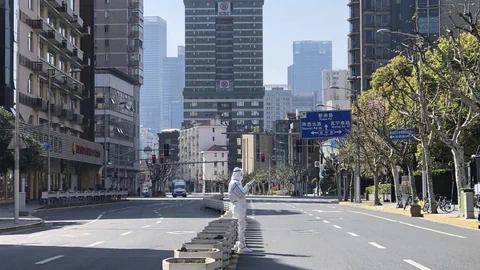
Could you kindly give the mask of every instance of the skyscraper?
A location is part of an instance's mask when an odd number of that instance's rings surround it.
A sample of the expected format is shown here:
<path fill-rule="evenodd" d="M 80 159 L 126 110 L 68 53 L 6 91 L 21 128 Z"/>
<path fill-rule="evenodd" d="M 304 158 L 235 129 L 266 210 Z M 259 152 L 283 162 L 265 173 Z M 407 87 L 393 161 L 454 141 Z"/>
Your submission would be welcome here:
<path fill-rule="evenodd" d="M 179 123 L 178 114 L 183 117 L 183 103 L 180 108 L 178 103 L 183 102 L 182 93 L 185 86 L 185 48 L 182 46 L 178 46 L 178 57 L 168 57 L 163 59 L 161 67 L 161 76 L 160 115 L 156 117 L 161 121 L 160 126 L 161 130 L 171 128 L 180 128 L 182 119 Z M 175 123 L 171 120 L 175 120 Z"/>
<path fill-rule="evenodd" d="M 0 35 L 3 39 L 0 43 L 0 70 L 3 72 L 0 72 L 0 105 L 7 109 L 13 108 L 14 98 L 14 31 L 14 0 L 0 0 Z"/>
<path fill-rule="evenodd" d="M 263 8 L 264 0 L 239 0 L 225 1 L 203 0 L 184 0 L 185 12 L 186 67 L 184 97 L 184 126 L 190 126 L 194 121 L 207 120 L 218 117 L 222 120 L 223 124 L 228 126 L 229 138 L 228 136 L 229 164 L 230 169 L 241 164 L 241 138 L 239 132 L 251 131 L 256 127 L 263 128 L 263 99 L 264 95 L 263 78 Z"/>
<path fill-rule="evenodd" d="M 166 109 L 162 104 L 162 95 L 161 90 L 162 85 L 161 76 L 162 60 L 167 56 L 167 22 L 160 17 L 154 16 L 147 16 L 145 19 L 144 62 L 145 71 L 144 84 L 141 89 L 140 110 L 141 125 L 146 128 L 150 128 L 153 134 L 158 134 L 162 129 L 162 114 L 164 109 L 168 110 L 168 102 Z"/>
<path fill-rule="evenodd" d="M 317 91 L 317 97 L 321 102 L 322 98 L 322 72 L 325 70 L 332 70 L 332 41 L 295 41 L 293 44 L 293 91 L 297 93 Z"/>

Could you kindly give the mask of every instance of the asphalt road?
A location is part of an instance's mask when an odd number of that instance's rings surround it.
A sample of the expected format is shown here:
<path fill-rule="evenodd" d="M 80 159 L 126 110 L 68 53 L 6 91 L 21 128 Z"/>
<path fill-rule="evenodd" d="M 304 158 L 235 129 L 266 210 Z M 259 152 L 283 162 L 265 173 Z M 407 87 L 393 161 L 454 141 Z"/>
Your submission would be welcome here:
<path fill-rule="evenodd" d="M 120 270 L 140 269 L 145 270 L 152 269 L 162 269 L 162 259 L 173 256 L 173 250 L 181 247 L 182 243 L 187 242 L 206 226 L 210 220 L 217 218 L 219 214 L 203 208 L 203 203 L 197 198 L 179 198 L 177 199 L 139 199 L 124 203 L 85 208 L 44 212 L 39 212 L 34 215 L 45 219 L 47 223 L 45 227 L 31 229 L 4 234 L 0 234 L 0 269 L 13 269 L 17 270 L 28 269 L 46 269 L 51 270 L 62 269 L 97 270 L 112 269 Z"/>
<path fill-rule="evenodd" d="M 241 255 L 236 270 L 257 269 L 274 270 L 329 269 L 418 269 L 422 270 L 435 269 L 480 269 L 480 231 L 443 224 L 417 218 L 344 206 L 317 199 L 304 200 L 288 199 L 263 199 L 255 198 L 250 200 L 247 237 L 249 246 L 256 252 L 250 255 Z"/>

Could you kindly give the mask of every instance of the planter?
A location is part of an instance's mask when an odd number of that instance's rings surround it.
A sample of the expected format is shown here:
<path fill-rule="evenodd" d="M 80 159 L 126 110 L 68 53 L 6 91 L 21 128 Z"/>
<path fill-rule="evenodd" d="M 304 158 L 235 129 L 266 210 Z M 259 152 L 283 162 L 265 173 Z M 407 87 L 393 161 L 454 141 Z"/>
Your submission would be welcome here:
<path fill-rule="evenodd" d="M 168 258 L 163 260 L 162 265 L 162 270 L 216 270 L 216 266 L 217 262 L 212 258 Z"/>
<path fill-rule="evenodd" d="M 233 242 L 236 240 L 230 233 L 226 232 L 201 232 L 197 234 L 197 237 L 201 239 L 218 240 L 222 240 L 223 239 L 218 239 L 220 235 L 222 237 L 223 237 L 224 242 L 228 245 L 229 245 L 233 246 Z"/>
<path fill-rule="evenodd" d="M 212 258 L 216 260 L 216 269 L 221 268 L 222 268 L 229 265 L 224 265 L 223 259 L 223 255 L 220 249 L 212 248 L 209 248 L 205 249 L 178 249 L 174 251 L 174 257 L 177 258 L 202 258 L 200 257 L 208 258 Z"/>
<path fill-rule="evenodd" d="M 410 211 L 411 217 L 423 217 L 423 215 L 421 213 L 421 207 L 418 205 L 411 205 L 410 207 Z"/>
<path fill-rule="evenodd" d="M 187 249 L 210 249 L 214 248 L 218 249 L 222 252 L 222 256 L 224 263 L 229 263 L 232 254 L 231 249 L 228 248 L 228 246 L 224 245 L 224 243 L 213 240 L 194 239 L 192 242 L 187 243 L 183 244 L 183 247 Z"/>

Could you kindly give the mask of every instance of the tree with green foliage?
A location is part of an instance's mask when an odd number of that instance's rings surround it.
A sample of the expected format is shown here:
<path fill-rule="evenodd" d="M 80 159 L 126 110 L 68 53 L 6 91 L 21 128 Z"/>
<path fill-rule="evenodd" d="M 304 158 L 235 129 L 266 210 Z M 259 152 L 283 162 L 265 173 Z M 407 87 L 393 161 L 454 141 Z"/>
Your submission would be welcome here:
<path fill-rule="evenodd" d="M 14 169 L 14 151 L 7 148 L 14 136 L 15 126 L 15 118 L 13 114 L 1 107 L 0 108 L 0 173 L 4 174 Z M 21 133 L 20 138 L 25 144 L 26 148 L 20 150 L 20 173 L 24 173 L 41 170 L 43 164 L 41 154 L 42 149 L 40 144 L 34 137 L 27 133 Z"/>

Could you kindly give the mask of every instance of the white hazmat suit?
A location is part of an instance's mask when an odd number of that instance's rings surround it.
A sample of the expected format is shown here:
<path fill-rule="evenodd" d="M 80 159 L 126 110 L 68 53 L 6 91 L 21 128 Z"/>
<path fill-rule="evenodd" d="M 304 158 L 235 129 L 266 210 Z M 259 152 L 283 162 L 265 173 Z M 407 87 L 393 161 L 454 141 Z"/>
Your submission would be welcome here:
<path fill-rule="evenodd" d="M 230 201 L 233 205 L 232 211 L 233 213 L 233 217 L 238 220 L 238 236 L 239 240 L 236 245 L 237 250 L 239 253 L 243 253 L 252 252 L 246 245 L 245 237 L 246 223 L 246 217 L 248 205 L 247 204 L 246 196 L 249 190 L 249 186 L 250 186 L 252 182 L 248 183 L 245 187 L 242 186 L 243 174 L 243 169 L 236 167 L 233 172 L 231 179 L 229 183 L 228 194 Z"/>

